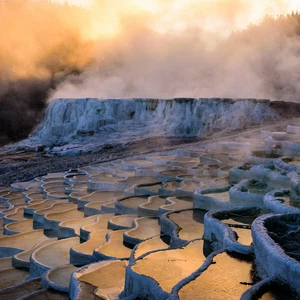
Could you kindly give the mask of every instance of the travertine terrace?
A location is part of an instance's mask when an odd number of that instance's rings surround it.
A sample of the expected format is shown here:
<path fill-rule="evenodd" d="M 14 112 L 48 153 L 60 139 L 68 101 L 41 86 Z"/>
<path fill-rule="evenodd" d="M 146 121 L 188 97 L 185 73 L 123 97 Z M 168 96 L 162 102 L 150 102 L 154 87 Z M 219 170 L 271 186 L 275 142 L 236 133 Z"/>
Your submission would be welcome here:
<path fill-rule="evenodd" d="M 132 155 L 120 158 L 42 174 L 28 181 L 16 182 L 0 189 L 2 233 L 0 239 L 0 253 L 1 299 L 36 299 L 40 297 L 60 299 L 215 299 L 300 299 L 300 180 L 299 169 L 300 153 L 297 140 L 300 130 L 298 119 L 285 119 L 273 103 L 266 100 L 194 99 L 150 100 L 139 99 L 102 101 L 94 99 L 58 100 L 50 105 L 44 121 L 30 139 L 13 146 L 6 147 L 5 151 L 27 150 L 44 152 L 47 157 L 70 156 L 94 152 L 102 145 L 159 136 L 202 137 L 188 144 L 171 145 L 167 150 L 159 144 L 151 146 L 150 150 L 137 153 L 138 149 L 132 149 Z M 247 112 L 248 120 L 243 119 Z"/>

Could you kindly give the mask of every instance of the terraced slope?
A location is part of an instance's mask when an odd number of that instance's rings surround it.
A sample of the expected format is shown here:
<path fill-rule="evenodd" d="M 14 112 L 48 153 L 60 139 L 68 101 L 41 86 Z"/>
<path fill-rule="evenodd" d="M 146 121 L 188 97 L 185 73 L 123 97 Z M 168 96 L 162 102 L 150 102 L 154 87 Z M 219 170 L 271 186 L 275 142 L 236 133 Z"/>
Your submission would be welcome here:
<path fill-rule="evenodd" d="M 37 297 L 52 297 L 52 293 L 63 298 L 70 296 L 74 299 L 105 299 L 129 297 L 152 299 L 199 299 L 199 295 L 204 299 L 248 299 L 264 294 L 271 299 L 276 299 L 276 287 L 284 285 L 291 300 L 299 298 L 300 292 L 296 279 L 300 272 L 299 254 L 300 190 L 299 164 L 295 154 L 291 159 L 276 157 L 265 153 L 264 137 L 271 134 L 264 132 L 252 147 L 252 152 L 240 152 L 242 146 L 253 142 L 251 132 L 221 140 L 210 144 L 197 144 L 170 151 L 137 156 L 44 175 L 31 181 L 18 183 L 0 190 L 0 204 L 2 236 L 0 236 L 0 274 L 2 283 L 0 295 L 21 295 L 30 299 Z M 278 139 L 284 137 L 294 142 L 290 132 L 288 136 L 273 134 Z M 276 270 L 274 271 L 272 260 L 276 261 Z M 269 212 L 280 214 L 270 217 Z M 32 282 L 37 277 L 43 281 Z M 33 291 L 32 286 L 37 286 L 38 291 Z M 286 269 L 290 270 L 292 277 L 287 273 Z M 267 289 L 272 285 L 272 293 Z M 300 129 L 293 126 L 293 131 Z M 274 242 L 279 244 L 272 248 Z M 266 257 L 266 249 L 270 255 Z"/>

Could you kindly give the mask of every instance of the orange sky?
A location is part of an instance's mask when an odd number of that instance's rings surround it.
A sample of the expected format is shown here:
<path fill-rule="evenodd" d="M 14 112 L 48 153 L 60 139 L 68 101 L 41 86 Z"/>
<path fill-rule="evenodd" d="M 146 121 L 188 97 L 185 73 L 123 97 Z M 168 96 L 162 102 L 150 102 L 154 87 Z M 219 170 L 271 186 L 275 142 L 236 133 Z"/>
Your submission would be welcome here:
<path fill-rule="evenodd" d="M 81 71 L 81 75 L 66 81 L 58 90 L 54 97 L 130 97 L 138 95 L 148 97 L 157 95 L 161 97 L 205 95 L 217 96 L 262 97 L 278 97 L 277 91 L 282 87 L 292 91 L 286 98 L 292 99 L 294 90 L 300 93 L 298 38 L 273 30 L 270 19 L 258 26 L 250 26 L 248 30 L 229 36 L 232 31 L 246 28 L 251 23 L 259 23 L 267 13 L 273 15 L 290 13 L 294 10 L 300 10 L 300 0 L 70 0 L 74 4 L 85 3 L 87 9 L 55 5 L 40 5 L 39 0 L 32 0 L 35 5 L 34 9 L 26 5 L 20 5 L 22 1 L 11 1 L 12 5 L 3 6 L 0 10 L 0 22 L 5 31 L 1 32 L 0 47 L 0 61 L 2 80 L 6 82 L 26 78 L 38 79 L 60 78 L 66 74 Z M 283 30 L 293 32 L 292 23 Z M 275 22 L 279 26 L 282 22 Z"/>
<path fill-rule="evenodd" d="M 60 2 L 66 1 L 78 5 L 82 5 L 91 9 L 91 13 L 94 18 L 94 26 L 92 36 L 96 36 L 99 34 L 111 34 L 118 30 L 118 24 L 120 16 L 125 15 L 129 15 L 146 12 L 155 16 L 155 27 L 158 31 L 177 30 L 192 26 L 197 27 L 200 20 L 201 22 L 201 27 L 207 30 L 216 31 L 227 29 L 229 34 L 233 30 L 246 28 L 249 23 L 259 23 L 267 13 L 272 15 L 289 13 L 293 10 L 300 10 L 300 0 L 108 0 L 54 0 Z"/>

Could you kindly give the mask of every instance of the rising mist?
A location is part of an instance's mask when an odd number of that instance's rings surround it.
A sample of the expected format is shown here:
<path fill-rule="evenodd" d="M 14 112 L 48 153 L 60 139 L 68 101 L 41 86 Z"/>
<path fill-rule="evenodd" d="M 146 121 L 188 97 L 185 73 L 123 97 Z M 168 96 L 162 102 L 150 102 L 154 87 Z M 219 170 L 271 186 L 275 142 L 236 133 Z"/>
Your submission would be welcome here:
<path fill-rule="evenodd" d="M 266 13 L 273 14 L 285 11 L 286 0 L 274 1 L 272 6 L 264 5 L 266 1 L 218 0 L 186 1 L 182 7 L 178 0 L 153 0 L 156 10 L 135 5 L 134 1 L 122 2 L 115 0 L 96 1 L 93 7 L 86 8 L 47 2 L 27 0 L 9 0 L 0 2 L 0 26 L 6 30 L 1 31 L 0 46 L 0 130 L 6 138 L 4 142 L 24 138 L 41 119 L 47 100 L 60 97 L 97 97 L 101 98 L 152 97 L 168 98 L 177 97 L 243 97 L 264 98 L 299 101 L 300 16 L 296 14 L 285 16 L 270 16 L 263 18 Z"/>
<path fill-rule="evenodd" d="M 248 1 L 208 1 L 204 0 L 192 3 L 174 16 L 174 28 L 178 21 L 178 28 L 174 29 L 169 23 L 163 25 L 159 23 L 165 16 L 165 10 L 155 15 L 147 13 L 131 15 L 127 12 L 119 16 L 119 31 L 105 39 L 98 39 L 96 43 L 95 61 L 78 76 L 71 76 L 61 84 L 51 94 L 51 98 L 70 97 L 99 97 L 103 98 L 144 97 L 203 97 L 264 98 L 290 100 L 298 100 L 299 88 L 299 45 L 300 16 L 294 14 L 287 16 L 267 16 L 258 24 L 249 24 L 244 28 L 245 20 L 257 3 Z M 274 6 L 281 7 L 282 1 L 274 1 Z"/>

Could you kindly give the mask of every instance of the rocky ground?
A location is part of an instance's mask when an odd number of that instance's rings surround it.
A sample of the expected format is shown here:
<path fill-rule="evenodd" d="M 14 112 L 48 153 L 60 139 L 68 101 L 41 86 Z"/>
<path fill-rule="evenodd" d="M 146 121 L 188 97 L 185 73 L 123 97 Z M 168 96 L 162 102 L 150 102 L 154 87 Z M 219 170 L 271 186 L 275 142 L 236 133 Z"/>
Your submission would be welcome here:
<path fill-rule="evenodd" d="M 165 138 L 159 137 L 157 138 L 151 138 L 143 139 L 131 142 L 126 142 L 122 143 L 114 142 L 102 146 L 97 153 L 80 155 L 75 157 L 63 157 L 47 155 L 45 151 L 39 152 L 28 152 L 15 150 L 13 146 L 8 149 L 3 148 L 0 149 L 0 187 L 8 186 L 14 182 L 27 181 L 39 176 L 44 175 L 48 173 L 76 168 L 91 164 L 108 161 L 129 156 L 153 152 L 173 149 L 183 144 L 199 142 L 199 140 L 195 138 Z"/>
<path fill-rule="evenodd" d="M 51 156 L 44 151 L 34 152 L 19 151 L 17 147 L 13 146 L 5 147 L 0 148 L 0 187 L 8 186 L 14 182 L 27 181 L 39 176 L 44 175 L 50 172 L 54 172 L 66 170 L 83 166 L 130 156 L 179 148 L 187 144 L 198 144 L 203 143 L 203 145 L 213 142 L 214 139 L 230 140 L 234 137 L 247 134 L 253 137 L 259 137 L 261 130 L 279 131 L 284 130 L 287 125 L 296 124 L 300 123 L 299 118 L 287 118 L 289 119 L 261 126 L 253 126 L 251 128 L 219 133 L 217 132 L 213 135 L 202 139 L 196 138 L 164 137 L 155 137 L 143 139 L 137 139 L 133 141 L 112 141 L 101 146 L 96 153 L 90 154 L 85 154 L 73 157 L 67 157 Z"/>

